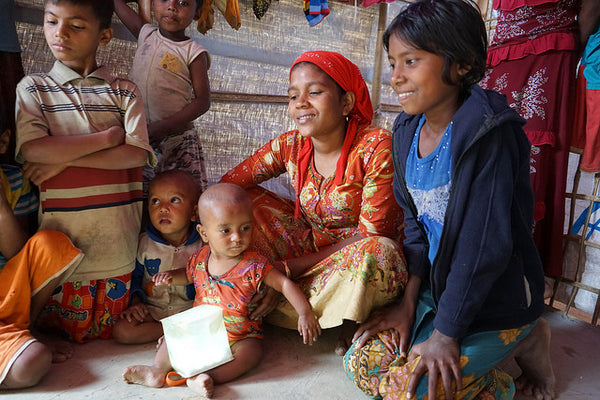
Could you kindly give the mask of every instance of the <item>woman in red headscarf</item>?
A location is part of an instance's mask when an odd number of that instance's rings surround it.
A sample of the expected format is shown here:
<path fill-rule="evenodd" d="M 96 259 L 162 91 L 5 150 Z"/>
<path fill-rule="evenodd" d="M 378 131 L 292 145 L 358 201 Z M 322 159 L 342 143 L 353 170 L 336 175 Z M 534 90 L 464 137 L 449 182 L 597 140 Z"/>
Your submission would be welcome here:
<path fill-rule="evenodd" d="M 338 53 L 321 51 L 303 53 L 290 68 L 289 102 L 288 111 L 297 126 L 296 130 L 283 133 L 260 148 L 251 156 L 223 176 L 222 181 L 235 183 L 249 189 L 254 199 L 255 232 L 254 245 L 256 250 L 264 254 L 296 281 L 309 300 L 322 328 L 344 326 L 335 352 L 343 355 L 358 324 L 365 320 L 372 309 L 390 302 L 401 294 L 407 279 L 406 265 L 400 244 L 403 237 L 403 212 L 395 201 L 392 189 L 393 170 L 390 132 L 371 125 L 373 111 L 367 86 L 357 66 Z M 250 317 L 261 318 L 278 306 L 268 317 L 268 321 L 276 325 L 292 329 L 297 326 L 297 314 L 287 302 L 277 303 L 268 293 Z M 296 195 L 295 201 L 283 198 L 256 185 L 285 172 L 289 173 Z"/>

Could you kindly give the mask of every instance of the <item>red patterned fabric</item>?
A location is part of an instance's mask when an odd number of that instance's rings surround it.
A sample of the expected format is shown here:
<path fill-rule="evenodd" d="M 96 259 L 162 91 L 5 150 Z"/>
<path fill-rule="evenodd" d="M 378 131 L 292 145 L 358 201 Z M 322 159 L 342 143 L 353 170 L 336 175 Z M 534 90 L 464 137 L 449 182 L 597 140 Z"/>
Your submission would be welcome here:
<path fill-rule="evenodd" d="M 533 1 L 529 0 L 496 0 L 493 7 L 499 11 L 496 32 L 489 49 L 487 62 L 488 70 L 485 77 L 480 83 L 482 87 L 495 90 L 506 95 L 509 105 L 519 112 L 526 121 L 524 129 L 532 144 L 531 165 L 531 179 L 535 195 L 535 228 L 534 235 L 547 275 L 556 276 L 562 274 L 562 244 L 564 224 L 564 197 L 567 175 L 568 155 L 571 138 L 577 59 L 577 27 L 575 18 L 580 6 L 580 0 Z"/>
<path fill-rule="evenodd" d="M 39 325 L 49 329 L 59 330 L 64 336 L 71 340 L 82 343 L 99 338 L 109 340 L 112 336 L 112 329 L 115 320 L 128 305 L 130 289 L 131 273 L 106 279 L 91 280 L 87 282 L 75 281 L 63 283 L 53 294 L 44 307 L 41 314 L 38 318 Z"/>

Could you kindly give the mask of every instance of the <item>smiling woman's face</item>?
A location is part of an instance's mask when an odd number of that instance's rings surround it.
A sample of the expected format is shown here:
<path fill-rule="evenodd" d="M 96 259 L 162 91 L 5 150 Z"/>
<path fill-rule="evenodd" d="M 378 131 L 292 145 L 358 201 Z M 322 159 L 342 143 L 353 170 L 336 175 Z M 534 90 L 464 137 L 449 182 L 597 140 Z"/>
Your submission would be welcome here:
<path fill-rule="evenodd" d="M 300 63 L 295 66 L 290 75 L 290 83 L 288 91 L 289 102 L 288 107 L 289 114 L 296 124 L 302 136 L 317 138 L 325 135 L 336 134 L 345 134 L 346 117 L 351 109 L 347 95 L 342 93 L 336 82 L 328 75 L 314 64 L 308 63 Z"/>

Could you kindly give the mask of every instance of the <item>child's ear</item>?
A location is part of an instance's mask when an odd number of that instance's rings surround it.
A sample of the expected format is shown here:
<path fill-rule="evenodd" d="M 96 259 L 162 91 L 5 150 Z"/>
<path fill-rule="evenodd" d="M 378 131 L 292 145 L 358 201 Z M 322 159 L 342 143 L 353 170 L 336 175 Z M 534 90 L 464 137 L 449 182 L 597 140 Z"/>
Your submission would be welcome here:
<path fill-rule="evenodd" d="M 473 68 L 469 65 L 459 65 L 457 71 L 459 75 L 459 76 L 463 77 Z"/>
<path fill-rule="evenodd" d="M 8 145 L 9 147 L 11 133 L 10 129 L 6 129 L 5 131 L 0 134 L 0 154 L 5 154 L 8 150 Z"/>
<path fill-rule="evenodd" d="M 198 222 L 199 220 L 198 211 L 198 207 L 199 206 L 195 205 L 192 212 L 191 219 L 192 222 Z"/>
<path fill-rule="evenodd" d="M 113 36 L 114 32 L 112 27 L 108 27 L 110 28 L 101 29 L 103 30 L 100 33 L 100 40 L 99 44 L 102 46 L 106 46 L 109 43 Z"/>
<path fill-rule="evenodd" d="M 201 223 L 199 223 L 196 225 L 196 229 L 200 235 L 203 241 L 203 242 L 208 243 L 207 236 L 205 231 Z"/>

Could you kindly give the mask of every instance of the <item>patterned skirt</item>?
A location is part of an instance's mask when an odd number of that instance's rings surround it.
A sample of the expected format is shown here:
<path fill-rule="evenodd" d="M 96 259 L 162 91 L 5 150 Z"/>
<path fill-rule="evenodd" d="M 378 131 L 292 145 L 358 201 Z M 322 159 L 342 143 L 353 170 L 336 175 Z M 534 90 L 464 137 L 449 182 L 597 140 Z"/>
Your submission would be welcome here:
<path fill-rule="evenodd" d="M 468 336 L 461 340 L 461 354 L 460 361 L 463 389 L 455 395 L 454 399 L 508 400 L 513 399 L 515 391 L 512 377 L 495 366 L 511 352 L 521 340 L 529 334 L 534 324 L 530 324 L 520 328 L 497 331 L 480 332 Z M 399 339 L 397 332 L 393 329 L 380 332 L 359 349 L 353 344 L 344 357 L 344 367 L 348 375 L 362 391 L 373 399 L 406 399 L 409 380 L 420 360 L 420 356 L 409 362 L 399 355 L 398 345 Z M 435 315 L 430 291 L 423 291 L 419 299 L 412 336 L 411 347 L 428 339 L 434 331 L 433 320 Z M 428 396 L 428 377 L 424 375 L 420 379 L 415 395 L 417 399 L 445 399 L 443 384 L 439 378 L 436 396 Z"/>
<path fill-rule="evenodd" d="M 143 166 L 144 188 L 144 194 L 147 198 L 149 183 L 154 177 L 162 172 L 175 169 L 183 170 L 189 172 L 200 189 L 200 193 L 207 189 L 208 182 L 204 156 L 198 132 L 194 129 L 190 129 L 180 134 L 170 136 L 162 140 L 158 146 L 154 150 L 158 161 L 155 167 Z"/>
<path fill-rule="evenodd" d="M 318 318 L 322 328 L 329 328 L 341 325 L 345 319 L 359 323 L 365 320 L 373 309 L 384 305 L 399 297 L 404 289 L 408 275 L 400 246 L 391 239 L 379 236 L 373 236 L 354 242 L 321 261 L 295 279 L 296 283 L 304 293 Z M 318 251 L 312 240 L 311 228 L 306 221 L 294 218 L 294 203 L 262 188 L 250 189 L 254 202 L 254 214 L 256 225 L 253 249 L 273 260 L 283 260 L 308 254 Z M 287 301 L 283 301 L 266 319 L 274 325 L 296 330 L 298 316 L 294 309 Z"/>

